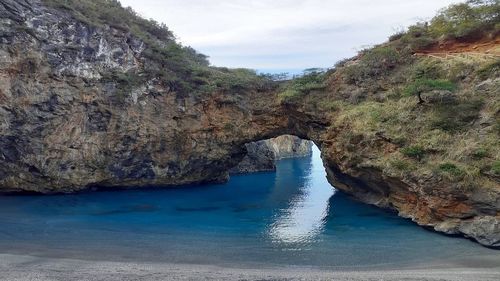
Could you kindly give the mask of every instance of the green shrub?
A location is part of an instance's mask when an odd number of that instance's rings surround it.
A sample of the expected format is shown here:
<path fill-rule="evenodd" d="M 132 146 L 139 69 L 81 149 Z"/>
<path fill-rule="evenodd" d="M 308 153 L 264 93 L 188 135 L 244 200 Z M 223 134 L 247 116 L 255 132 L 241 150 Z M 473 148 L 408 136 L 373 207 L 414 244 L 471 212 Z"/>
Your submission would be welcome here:
<path fill-rule="evenodd" d="M 342 76 L 344 80 L 347 84 L 356 84 L 360 81 L 364 81 L 365 71 L 365 67 L 364 67 L 358 63 L 359 64 L 353 64 L 343 68 L 342 71 Z"/>
<path fill-rule="evenodd" d="M 325 78 L 326 74 L 320 71 L 314 71 L 310 72 L 307 72 L 302 76 L 295 78 L 285 85 L 279 96 L 282 101 L 291 101 L 299 96 L 306 95 L 313 91 L 319 90 L 323 90 L 326 86 L 325 82 Z"/>
<path fill-rule="evenodd" d="M 496 60 L 496 61 L 485 65 L 480 68 L 477 72 L 478 77 L 483 80 L 484 80 L 490 77 L 493 77 L 499 73 L 500 73 L 500 60 Z"/>
<path fill-rule="evenodd" d="M 425 103 L 421 96 L 422 93 L 429 92 L 435 90 L 440 90 L 455 91 L 457 87 L 454 83 L 448 80 L 440 79 L 428 79 L 422 78 L 416 80 L 407 86 L 404 91 L 406 95 L 412 96 L 414 95 L 418 97 L 420 103 Z"/>
<path fill-rule="evenodd" d="M 237 127 L 232 123 L 226 123 L 226 125 L 225 123 L 223 127 L 224 129 L 224 130 L 228 131 L 232 131 Z"/>
<path fill-rule="evenodd" d="M 213 81 L 211 81 L 213 87 L 214 86 L 218 89 L 226 91 L 235 91 L 246 90 L 251 89 L 257 87 L 264 87 L 263 81 L 271 81 L 264 78 L 258 76 L 254 70 L 246 69 L 241 68 L 237 69 L 217 68 L 217 71 L 212 73 L 212 77 Z"/>
<path fill-rule="evenodd" d="M 483 103 L 481 100 L 470 100 L 472 101 L 463 102 L 458 104 L 452 105 L 437 105 L 433 107 L 434 113 L 434 117 L 431 123 L 431 127 L 435 129 L 440 129 L 444 131 L 453 132 L 457 132 L 463 129 L 473 121 L 478 118 L 479 113 L 482 107 Z"/>
<path fill-rule="evenodd" d="M 162 41 L 174 41 L 173 33 L 164 25 L 152 20 L 147 20 L 141 17 L 130 8 L 123 8 L 118 0 L 102 0 L 98 1 L 92 0 L 42 0 L 47 5 L 55 8 L 64 9 L 71 12 L 75 18 L 89 24 L 96 26 L 108 25 L 128 31 L 142 30 L 148 35 Z"/>
<path fill-rule="evenodd" d="M 403 148 L 399 151 L 405 156 L 419 160 L 421 160 L 425 155 L 425 149 L 419 146 L 410 146 L 408 147 Z"/>
<path fill-rule="evenodd" d="M 176 41 L 174 35 L 165 25 L 152 20 L 145 20 L 131 9 L 122 7 L 118 0 L 42 0 L 47 6 L 64 10 L 72 14 L 74 18 L 90 26 L 101 27 L 107 25 L 130 33 L 145 43 L 146 48 L 142 54 L 148 60 L 144 64 L 144 71 L 141 75 L 141 80 L 154 79 L 160 79 L 162 83 L 168 86 L 171 91 L 179 94 L 194 93 L 202 93 L 220 90 L 226 90 L 259 89 L 272 87 L 276 85 L 266 76 L 258 76 L 254 71 L 241 69 L 225 70 L 209 67 L 207 56 L 196 52 L 193 48 L 183 46 Z M 136 79 L 128 74 L 109 73 L 104 75 L 106 80 L 114 80 L 119 87 L 119 92 L 126 93 L 136 82 L 129 79 Z"/>
<path fill-rule="evenodd" d="M 463 176 L 464 172 L 454 164 L 450 163 L 444 163 L 440 165 L 439 168 L 440 171 L 456 177 L 458 177 Z"/>
<path fill-rule="evenodd" d="M 406 33 L 407 32 L 402 31 L 398 31 L 398 32 L 394 34 L 389 37 L 389 42 L 397 41 L 398 40 L 402 38 Z"/>
<path fill-rule="evenodd" d="M 400 47 L 407 48 L 413 52 L 424 50 L 436 44 L 443 39 L 461 38 L 470 39 L 478 38 L 490 34 L 494 36 L 500 29 L 500 5 L 498 0 L 469 0 L 464 3 L 454 4 L 445 9 L 441 10 L 430 22 L 421 22 L 415 25 L 409 27 L 407 32 L 403 34 L 399 33 L 389 38 L 390 42 L 398 43 Z"/>
<path fill-rule="evenodd" d="M 442 90 L 455 91 L 456 89 L 456 85 L 452 82 L 448 80 L 440 79 L 419 79 L 407 86 L 406 91 L 407 95 L 414 95 L 418 93 L 426 92 L 434 90 Z"/>
<path fill-rule="evenodd" d="M 407 141 L 406 137 L 402 136 L 396 136 L 392 138 L 392 143 L 396 144 L 400 146 L 404 145 L 408 142 Z"/>
<path fill-rule="evenodd" d="M 365 51 L 362 55 L 362 63 L 368 67 L 372 67 L 379 68 L 385 70 L 391 69 L 395 67 L 397 63 L 401 61 L 402 55 L 398 51 L 391 47 L 377 47 L 368 51 Z"/>
<path fill-rule="evenodd" d="M 451 36 L 457 38 L 468 38 L 477 36 L 480 37 L 484 31 L 491 30 L 496 26 L 494 25 L 500 21 L 500 6 L 498 0 L 470 0 L 465 3 L 455 4 L 443 10 L 435 17 L 431 21 L 429 28 L 431 34 L 436 37 L 445 36 Z"/>
<path fill-rule="evenodd" d="M 358 61 L 354 64 L 347 66 L 342 69 L 342 76 L 345 82 L 349 84 L 357 84 L 362 81 L 377 79 L 382 75 L 386 75 L 395 69 L 399 65 L 409 61 L 411 58 L 407 52 L 398 50 L 391 46 L 379 46 L 369 50 L 365 50 L 360 53 Z M 345 64 L 343 61 L 338 66 Z"/>
<path fill-rule="evenodd" d="M 144 83 L 144 78 L 138 74 L 133 72 L 126 72 L 124 73 L 116 70 L 112 70 L 101 74 L 101 81 L 104 82 L 112 83 L 116 86 L 115 96 L 117 103 L 124 103 L 126 99 L 134 89 Z"/>
<path fill-rule="evenodd" d="M 390 165 L 394 168 L 400 171 L 406 171 L 410 170 L 411 166 L 408 162 L 401 159 L 394 159 L 390 161 Z"/>
<path fill-rule="evenodd" d="M 472 157 L 475 159 L 482 159 L 488 156 L 488 150 L 483 148 L 479 148 L 472 153 Z"/>
<path fill-rule="evenodd" d="M 445 78 L 443 74 L 444 72 L 441 63 L 435 60 L 423 60 L 416 64 L 411 68 L 411 72 L 409 73 L 410 77 L 414 80 L 426 80 L 424 79 L 430 80 L 443 79 Z"/>
<path fill-rule="evenodd" d="M 437 41 L 429 34 L 428 25 L 427 23 L 419 23 L 409 27 L 407 33 L 402 36 L 400 40 L 402 44 L 410 50 L 414 52 L 419 50 L 424 49 L 434 44 Z"/>
<path fill-rule="evenodd" d="M 288 89 L 288 88 L 280 92 L 278 96 L 281 101 L 284 102 L 290 102 L 294 100 L 296 98 L 300 96 L 300 92 L 292 89 Z"/>
<path fill-rule="evenodd" d="M 467 78 L 471 76 L 474 72 L 475 71 L 475 67 L 474 62 L 472 63 L 467 62 L 463 61 L 453 61 L 455 62 L 451 63 L 444 74 L 446 74 L 446 78 L 454 82 L 457 82 L 462 81 Z"/>
<path fill-rule="evenodd" d="M 491 168 L 491 172 L 495 175 L 500 176 L 500 161 L 495 161 L 492 166 Z"/>
<path fill-rule="evenodd" d="M 325 110 L 332 111 L 337 111 L 341 109 L 342 107 L 342 103 L 339 101 L 332 101 L 327 100 L 323 101 L 320 101 L 318 105 L 323 109 Z"/>
<path fill-rule="evenodd" d="M 334 68 L 338 68 L 345 67 L 347 63 L 353 60 L 353 58 L 345 58 L 347 59 L 343 59 L 335 63 Z"/>
<path fill-rule="evenodd" d="M 386 74 L 400 64 L 404 62 L 408 57 L 406 53 L 399 51 L 394 48 L 390 46 L 386 46 L 382 47 L 377 47 L 368 51 L 363 52 L 361 60 L 361 64 L 365 67 L 365 76 L 374 76 L 384 74 Z"/>

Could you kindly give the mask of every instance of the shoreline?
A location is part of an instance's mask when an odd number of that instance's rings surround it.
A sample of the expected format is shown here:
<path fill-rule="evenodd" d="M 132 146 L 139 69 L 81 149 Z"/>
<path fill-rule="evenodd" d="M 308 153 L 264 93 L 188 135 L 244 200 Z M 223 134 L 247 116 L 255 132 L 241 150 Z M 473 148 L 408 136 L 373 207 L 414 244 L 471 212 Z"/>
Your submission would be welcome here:
<path fill-rule="evenodd" d="M 11 281 L 38 280 L 36 281 L 97 280 L 115 281 L 122 280 L 268 280 L 349 280 L 353 281 L 362 280 L 406 280 L 425 281 L 430 280 L 487 281 L 500 280 L 500 264 L 495 267 L 481 267 L 475 264 L 462 266 L 454 265 L 442 265 L 419 267 L 408 269 L 397 269 L 377 270 L 359 268 L 348 270 L 340 270 L 306 267 L 290 266 L 262 268 L 247 268 L 225 267 L 214 265 L 180 264 L 168 263 L 134 262 L 96 261 L 61 258 L 48 258 L 25 255 L 0 254 L 0 280 Z"/>

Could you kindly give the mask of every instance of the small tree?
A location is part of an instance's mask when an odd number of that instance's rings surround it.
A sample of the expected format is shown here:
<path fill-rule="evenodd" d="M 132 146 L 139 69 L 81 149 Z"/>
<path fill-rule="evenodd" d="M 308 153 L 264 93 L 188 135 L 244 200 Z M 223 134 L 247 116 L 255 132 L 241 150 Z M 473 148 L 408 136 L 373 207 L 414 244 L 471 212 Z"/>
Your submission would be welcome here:
<path fill-rule="evenodd" d="M 451 81 L 442 79 L 431 79 L 421 78 L 416 80 L 412 84 L 408 85 L 405 91 L 407 95 L 413 95 L 417 96 L 419 101 L 418 104 L 422 104 L 425 102 L 421 95 L 426 92 L 429 92 L 435 90 L 440 90 L 455 91 L 456 87 Z"/>
<path fill-rule="evenodd" d="M 443 35 L 457 37 L 464 37 L 478 35 L 484 31 L 493 27 L 497 24 L 500 19 L 500 0 L 470 0 L 465 3 L 455 4 L 441 11 L 438 16 L 432 19 L 430 29 L 433 35 L 438 37 Z"/>
<path fill-rule="evenodd" d="M 314 69 L 308 69 L 304 71 L 304 75 L 296 77 L 288 82 L 284 87 L 282 91 L 279 95 L 282 100 L 290 100 L 297 97 L 302 95 L 306 95 L 314 91 L 321 90 L 326 87 L 325 81 L 326 73 L 321 71 L 318 67 Z"/>

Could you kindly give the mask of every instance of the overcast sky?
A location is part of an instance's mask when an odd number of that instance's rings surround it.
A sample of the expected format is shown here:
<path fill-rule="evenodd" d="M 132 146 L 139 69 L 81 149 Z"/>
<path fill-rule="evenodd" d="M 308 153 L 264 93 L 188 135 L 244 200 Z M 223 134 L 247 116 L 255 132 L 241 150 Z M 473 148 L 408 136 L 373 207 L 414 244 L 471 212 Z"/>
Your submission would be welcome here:
<path fill-rule="evenodd" d="M 209 56 L 212 64 L 219 66 L 251 68 L 266 72 L 295 71 L 313 67 L 331 67 L 340 59 L 353 56 L 356 52 L 364 47 L 385 41 L 390 34 L 419 20 L 429 19 L 441 8 L 453 3 L 462 2 L 455 0 L 139 0 L 120 0 L 124 6 L 130 6 L 144 17 L 163 22 L 172 30 L 182 44 L 188 45 Z"/>

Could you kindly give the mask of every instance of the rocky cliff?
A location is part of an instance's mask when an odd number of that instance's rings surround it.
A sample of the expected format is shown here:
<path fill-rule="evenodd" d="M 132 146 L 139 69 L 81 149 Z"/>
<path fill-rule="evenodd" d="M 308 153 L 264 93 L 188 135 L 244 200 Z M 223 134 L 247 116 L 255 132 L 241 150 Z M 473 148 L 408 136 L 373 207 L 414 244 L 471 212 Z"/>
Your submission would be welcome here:
<path fill-rule="evenodd" d="M 265 140 L 272 151 L 276 159 L 282 159 L 299 157 L 303 157 L 312 154 L 312 149 L 313 143 L 307 140 L 303 140 L 295 136 L 288 135 L 284 135 L 270 140 Z"/>
<path fill-rule="evenodd" d="M 5 192 L 73 192 L 100 187 L 132 187 L 163 186 L 225 181 L 228 177 L 228 170 L 238 164 L 246 154 L 245 144 L 288 134 L 313 141 L 321 150 L 329 181 L 338 188 L 365 202 L 392 209 L 420 224 L 445 233 L 464 235 L 492 248 L 500 246 L 499 124 L 498 63 L 494 54 L 470 60 L 438 59 L 416 55 L 406 47 L 422 40 L 424 33 L 402 35 L 385 45 L 366 52 L 326 73 L 314 73 L 283 85 L 241 70 L 232 70 L 209 67 L 202 55 L 178 45 L 165 27 L 141 19 L 129 10 L 122 9 L 113 1 L 0 0 L 0 191 Z M 431 80 L 425 75 L 449 75 Z M 412 92 L 417 93 L 424 103 L 418 103 Z"/>
<path fill-rule="evenodd" d="M 268 139 L 267 140 L 259 141 L 250 143 L 245 145 L 247 153 L 243 159 L 234 167 L 229 170 L 230 174 L 255 173 L 255 172 L 276 171 L 276 160 L 274 152 L 270 148 Z"/>
<path fill-rule="evenodd" d="M 276 138 L 250 143 L 245 145 L 247 152 L 247 154 L 239 164 L 231 169 L 229 173 L 247 173 L 267 171 L 273 171 L 276 169 L 275 162 L 280 159 L 302 157 L 312 154 L 312 142 L 307 140 L 303 140 L 295 136 L 285 135 Z"/>

